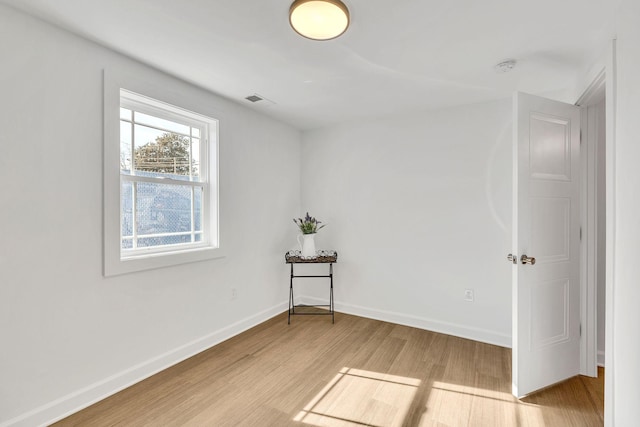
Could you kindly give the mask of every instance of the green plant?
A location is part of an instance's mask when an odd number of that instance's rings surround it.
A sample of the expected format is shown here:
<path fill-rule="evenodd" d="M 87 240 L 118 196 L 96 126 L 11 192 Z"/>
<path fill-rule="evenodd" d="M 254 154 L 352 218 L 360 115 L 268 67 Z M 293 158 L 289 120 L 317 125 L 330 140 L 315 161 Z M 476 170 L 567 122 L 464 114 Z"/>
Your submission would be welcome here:
<path fill-rule="evenodd" d="M 296 219 L 294 218 L 293 220 L 303 234 L 314 234 L 326 225 L 321 225 L 320 226 L 321 222 L 316 220 L 315 218 L 310 216 L 308 211 L 304 219 L 300 218 Z"/>

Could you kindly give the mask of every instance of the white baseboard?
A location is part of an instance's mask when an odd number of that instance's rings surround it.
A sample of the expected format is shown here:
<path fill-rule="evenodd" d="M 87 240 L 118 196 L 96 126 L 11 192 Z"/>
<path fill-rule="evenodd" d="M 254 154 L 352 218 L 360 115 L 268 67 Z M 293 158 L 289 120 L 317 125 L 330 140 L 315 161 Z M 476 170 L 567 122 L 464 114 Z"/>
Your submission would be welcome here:
<path fill-rule="evenodd" d="M 37 426 L 49 425 L 97 402 L 178 363 L 269 319 L 287 310 L 287 303 L 282 303 L 212 333 L 111 376 L 53 401 L 6 421 L 0 423 L 0 427 Z"/>
<path fill-rule="evenodd" d="M 605 352 L 603 351 L 598 350 L 597 353 L 597 365 L 601 367 L 605 367 Z"/>
<path fill-rule="evenodd" d="M 389 311 L 373 309 L 350 304 L 339 303 L 335 303 L 335 307 L 336 311 L 359 316 L 417 328 L 473 340 L 508 348 L 512 348 L 512 336 L 489 330 L 462 325 Z M 318 304 L 327 304 L 326 299 L 302 296 L 297 299 L 307 305 Z"/>

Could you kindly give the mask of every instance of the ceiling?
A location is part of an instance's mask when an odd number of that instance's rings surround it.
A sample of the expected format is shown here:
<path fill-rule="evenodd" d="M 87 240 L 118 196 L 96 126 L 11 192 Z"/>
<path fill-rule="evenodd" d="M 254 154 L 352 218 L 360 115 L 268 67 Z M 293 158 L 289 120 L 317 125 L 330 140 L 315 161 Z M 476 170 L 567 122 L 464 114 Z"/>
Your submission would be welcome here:
<path fill-rule="evenodd" d="M 366 118 L 376 118 L 421 109 L 434 109 L 509 97 L 515 89 L 536 94 L 552 93 L 572 88 L 580 74 L 603 53 L 608 41 L 613 35 L 610 23 L 616 1 L 608 0 L 380 0 L 344 0 L 351 13 L 351 26 L 343 36 L 335 40 L 320 42 L 299 37 L 289 26 L 287 13 L 292 0 L 0 0 L 4 3 L 121 52 L 303 130 Z M 518 64 L 511 73 L 496 73 L 493 65 L 507 58 L 517 59 Z M 256 93 L 269 100 L 253 104 L 243 98 Z"/>

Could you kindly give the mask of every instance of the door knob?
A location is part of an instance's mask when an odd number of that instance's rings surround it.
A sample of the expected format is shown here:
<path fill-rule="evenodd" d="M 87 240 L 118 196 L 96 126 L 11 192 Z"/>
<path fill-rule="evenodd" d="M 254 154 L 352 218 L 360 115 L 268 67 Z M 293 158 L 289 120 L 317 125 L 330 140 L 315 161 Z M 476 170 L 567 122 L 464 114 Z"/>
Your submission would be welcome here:
<path fill-rule="evenodd" d="M 508 253 L 507 259 L 514 264 L 517 264 L 517 255 L 509 254 Z"/>
<path fill-rule="evenodd" d="M 536 262 L 536 261 L 535 257 L 530 257 L 525 254 L 524 253 L 521 257 L 521 260 L 522 264 L 534 265 Z"/>

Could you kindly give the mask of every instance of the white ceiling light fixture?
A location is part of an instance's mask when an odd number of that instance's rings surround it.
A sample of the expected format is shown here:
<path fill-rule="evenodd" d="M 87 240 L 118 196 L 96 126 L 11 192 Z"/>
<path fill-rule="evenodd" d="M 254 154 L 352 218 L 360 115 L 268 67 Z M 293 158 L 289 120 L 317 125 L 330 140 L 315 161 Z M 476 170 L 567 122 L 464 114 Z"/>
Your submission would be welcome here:
<path fill-rule="evenodd" d="M 291 5 L 289 13 L 289 20 L 292 27 L 297 33 L 304 37 L 314 40 L 330 40 L 340 36 L 345 32 L 349 25 L 350 17 L 348 9 L 342 1 L 338 0 L 296 0 Z"/>

